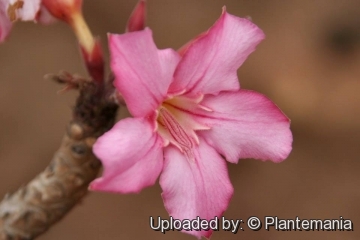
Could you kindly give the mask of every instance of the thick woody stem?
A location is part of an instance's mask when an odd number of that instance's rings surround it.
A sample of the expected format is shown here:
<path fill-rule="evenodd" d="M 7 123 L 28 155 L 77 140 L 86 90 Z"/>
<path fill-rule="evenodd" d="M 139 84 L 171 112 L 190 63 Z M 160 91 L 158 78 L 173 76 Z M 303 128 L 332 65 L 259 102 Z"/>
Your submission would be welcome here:
<path fill-rule="evenodd" d="M 21 188 L 13 194 L 8 194 L 0 204 L 0 240 L 28 240 L 33 239 L 43 233 L 63 217 L 85 196 L 88 191 L 88 184 L 95 179 L 99 171 L 101 164 L 92 152 L 92 146 L 97 138 L 113 126 L 117 109 L 117 105 L 108 101 L 107 89 L 99 89 L 99 85 L 92 82 L 84 82 L 79 86 L 80 94 L 73 112 L 74 116 L 68 127 L 59 149 L 46 169 L 25 186 Z"/>

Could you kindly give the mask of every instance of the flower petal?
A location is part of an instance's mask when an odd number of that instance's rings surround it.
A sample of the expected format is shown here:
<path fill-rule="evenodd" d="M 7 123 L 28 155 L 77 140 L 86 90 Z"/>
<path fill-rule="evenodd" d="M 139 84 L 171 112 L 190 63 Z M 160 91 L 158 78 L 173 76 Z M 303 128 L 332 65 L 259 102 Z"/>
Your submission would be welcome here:
<path fill-rule="evenodd" d="M 229 179 L 226 163 L 214 149 L 208 145 L 205 141 L 201 141 L 199 147 L 194 150 L 194 160 L 190 160 L 175 147 L 171 145 L 165 149 L 164 154 L 165 160 L 163 173 L 160 178 L 160 184 L 163 190 L 162 195 L 166 209 L 173 218 L 182 220 L 185 219 L 195 219 L 199 216 L 202 219 L 210 220 L 221 216 L 228 206 L 233 193 L 233 188 Z M 197 236 L 200 240 L 201 236 L 209 237 L 212 233 L 210 229 L 209 231 L 197 231 L 185 232 Z"/>
<path fill-rule="evenodd" d="M 15 7 L 14 10 L 13 10 L 16 15 L 14 20 L 18 19 L 24 21 L 34 21 L 38 12 L 40 9 L 41 4 L 41 0 L 31 0 L 21 1 L 23 4 L 22 6 L 17 4 L 20 2 L 19 0 L 8 0 L 9 6 L 13 6 Z"/>
<path fill-rule="evenodd" d="M 207 118 L 201 118 L 201 123 L 210 126 L 211 130 L 198 132 L 203 138 L 230 162 L 237 163 L 239 158 L 252 158 L 266 160 L 270 159 L 275 162 L 279 162 L 285 159 L 291 151 L 291 147 L 293 138 L 290 129 L 290 121 L 281 111 L 278 107 L 262 94 L 247 90 L 241 90 L 237 92 L 223 92 L 216 96 L 206 96 L 201 104 L 202 104 L 214 111 L 210 113 L 206 113 Z"/>
<path fill-rule="evenodd" d="M 208 33 L 196 40 L 186 51 L 181 62 L 176 70 L 174 77 L 174 81 L 170 87 L 170 92 L 179 92 L 185 88 L 190 95 L 205 94 L 216 94 L 221 91 L 230 90 L 237 90 L 240 88 L 237 76 L 237 70 L 249 55 L 250 53 L 254 51 L 256 46 L 264 37 L 263 32 L 254 24 L 251 21 L 228 14 L 224 9 L 220 19 L 209 29 Z"/>
<path fill-rule="evenodd" d="M 7 15 L 7 1 L 0 0 L 0 42 L 4 41 L 10 32 L 12 25 L 12 24 Z"/>
<path fill-rule="evenodd" d="M 93 148 L 94 154 L 102 161 L 104 168 L 104 172 L 102 176 L 91 183 L 90 188 L 92 190 L 126 193 L 135 192 L 139 192 L 145 187 L 153 185 L 161 172 L 163 165 L 162 139 L 154 133 L 150 122 L 146 119 L 132 118 L 127 118 L 117 123 L 113 128 L 98 139 Z"/>
<path fill-rule="evenodd" d="M 204 32 L 200 34 L 199 35 L 192 39 L 180 48 L 179 48 L 177 52 L 181 55 L 179 56 L 184 56 L 185 54 L 188 50 L 195 42 L 203 37 L 208 33 L 206 32 Z"/>
<path fill-rule="evenodd" d="M 177 65 L 180 60 L 180 56 L 172 49 L 158 50 L 152 38 L 152 33 L 150 29 L 146 28 L 145 30 L 128 33 L 120 35 L 114 34 L 109 34 L 109 45 L 111 53 L 111 68 L 115 75 L 115 85 L 124 98 L 130 112 L 134 117 L 144 117 L 156 109 L 166 96 L 169 85 L 173 78 L 173 74 Z"/>

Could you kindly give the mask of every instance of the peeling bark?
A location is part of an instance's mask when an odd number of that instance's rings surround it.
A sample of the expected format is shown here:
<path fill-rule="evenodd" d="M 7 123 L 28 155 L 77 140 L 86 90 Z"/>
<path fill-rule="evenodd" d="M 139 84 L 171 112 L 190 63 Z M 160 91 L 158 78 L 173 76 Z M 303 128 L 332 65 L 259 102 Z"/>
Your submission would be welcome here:
<path fill-rule="evenodd" d="M 7 194 L 0 204 L 0 240 L 31 240 L 48 230 L 51 226 L 63 217 L 85 196 L 88 191 L 88 184 L 95 179 L 101 167 L 100 161 L 96 158 L 92 152 L 92 146 L 98 137 L 111 128 L 114 123 L 117 109 L 117 105 L 109 100 L 108 93 L 112 91 L 110 82 L 105 90 L 105 85 L 101 85 L 91 82 L 77 82 L 77 86 L 80 92 L 76 105 L 73 111 L 73 119 L 69 124 L 59 149 L 46 169 L 26 185 L 12 194 Z M 63 82 L 58 77 L 57 82 Z"/>

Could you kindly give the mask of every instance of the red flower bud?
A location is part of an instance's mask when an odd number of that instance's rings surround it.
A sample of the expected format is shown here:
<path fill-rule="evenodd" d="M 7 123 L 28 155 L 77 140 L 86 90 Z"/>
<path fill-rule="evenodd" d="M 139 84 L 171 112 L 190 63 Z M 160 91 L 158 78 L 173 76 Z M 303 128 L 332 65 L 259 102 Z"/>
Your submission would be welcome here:
<path fill-rule="evenodd" d="M 53 16 L 64 21 L 69 22 L 74 14 L 75 13 L 81 12 L 82 2 L 82 0 L 42 0 L 43 5 L 44 5 Z"/>
<path fill-rule="evenodd" d="M 129 18 L 126 28 L 126 32 L 130 32 L 143 30 L 145 28 L 146 10 L 146 1 L 144 0 L 140 0 L 136 7 L 134 9 L 130 17 Z"/>

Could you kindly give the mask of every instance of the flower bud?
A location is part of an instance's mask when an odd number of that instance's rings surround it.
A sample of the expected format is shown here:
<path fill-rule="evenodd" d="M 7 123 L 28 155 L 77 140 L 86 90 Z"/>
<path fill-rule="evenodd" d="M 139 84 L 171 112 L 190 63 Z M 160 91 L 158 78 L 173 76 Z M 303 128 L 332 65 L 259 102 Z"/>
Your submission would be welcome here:
<path fill-rule="evenodd" d="M 95 39 L 94 46 L 91 51 L 87 51 L 84 47 L 80 45 L 81 52 L 84 60 L 85 66 L 87 68 L 88 72 L 93 79 L 97 82 L 101 83 L 104 79 L 104 74 L 105 72 L 104 67 L 104 63 L 103 54 L 101 46 L 99 39 Z"/>
<path fill-rule="evenodd" d="M 134 9 L 130 17 L 129 18 L 126 28 L 126 32 L 130 32 L 143 30 L 145 28 L 146 10 L 146 1 L 144 0 L 140 0 L 136 7 Z"/>
<path fill-rule="evenodd" d="M 42 0 L 43 5 L 44 5 L 53 16 L 64 21 L 68 22 L 72 21 L 72 18 L 74 14 L 79 13 L 81 12 L 82 2 L 82 0 Z"/>

